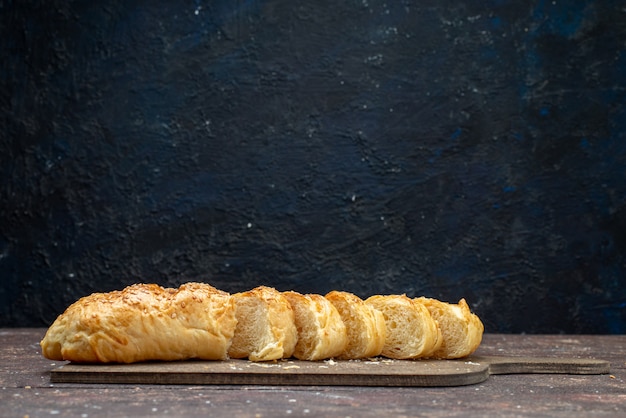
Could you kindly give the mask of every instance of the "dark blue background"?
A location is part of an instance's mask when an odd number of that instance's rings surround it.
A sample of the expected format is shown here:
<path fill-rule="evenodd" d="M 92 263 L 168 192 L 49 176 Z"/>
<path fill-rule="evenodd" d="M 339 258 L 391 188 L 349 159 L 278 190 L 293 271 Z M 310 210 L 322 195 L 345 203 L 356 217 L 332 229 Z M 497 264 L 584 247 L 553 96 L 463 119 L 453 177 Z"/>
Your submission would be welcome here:
<path fill-rule="evenodd" d="M 305 292 L 352 291 L 364 297 L 374 293 L 408 293 L 455 301 L 464 296 L 491 332 L 533 332 L 625 333 L 626 327 L 626 11 L 622 1 L 382 0 L 320 1 L 4 1 L 0 2 L 1 101 L 0 268 L 0 326 L 46 326 L 75 299 L 94 291 L 109 291 L 140 280 L 174 286 L 189 280 L 202 280 L 233 293 L 262 284 Z"/>

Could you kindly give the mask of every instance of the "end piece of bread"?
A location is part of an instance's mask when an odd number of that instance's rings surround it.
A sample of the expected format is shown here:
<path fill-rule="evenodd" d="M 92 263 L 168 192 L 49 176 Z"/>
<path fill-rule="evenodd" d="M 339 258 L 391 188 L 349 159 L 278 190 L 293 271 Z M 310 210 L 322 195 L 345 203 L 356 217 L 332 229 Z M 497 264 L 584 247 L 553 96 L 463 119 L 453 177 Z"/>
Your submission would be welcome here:
<path fill-rule="evenodd" d="M 301 360 L 322 360 L 338 356 L 344 351 L 348 342 L 346 328 L 337 310 L 330 301 L 318 294 L 310 294 L 304 295 L 294 291 L 282 292 L 290 303 L 294 313 L 298 337 L 293 356 Z"/>
<path fill-rule="evenodd" d="M 386 328 L 383 314 L 379 311 L 366 303 L 360 298 L 352 293 L 341 291 L 330 291 L 325 297 L 335 306 L 347 328 L 348 343 L 344 352 L 339 355 L 339 358 L 346 359 L 358 359 L 377 356 L 381 354 L 385 343 L 386 333 Z"/>
<path fill-rule="evenodd" d="M 297 331 L 294 321 L 294 314 L 289 302 L 282 293 L 271 287 L 260 286 L 249 291 L 238 293 L 232 295 L 236 308 L 237 325 L 231 346 L 228 353 L 231 358 L 247 358 L 252 361 L 266 361 L 292 357 L 297 341 Z"/>
<path fill-rule="evenodd" d="M 465 357 L 473 353 L 481 343 L 484 330 L 484 326 L 477 315 L 472 313 L 465 299 L 461 299 L 458 304 L 453 304 L 440 301 L 436 299 L 422 297 L 415 299 L 427 307 L 432 316 L 437 322 L 442 333 L 443 339 L 441 347 L 432 354 L 432 357 L 443 359 L 452 359 Z"/>
<path fill-rule="evenodd" d="M 427 357 L 437 350 L 441 343 L 441 334 L 436 323 L 425 306 L 404 295 L 376 295 L 369 298 L 364 302 L 382 312 L 385 321 L 386 329 L 386 335 L 385 344 L 382 351 L 382 355 L 394 359 L 410 359 Z"/>
<path fill-rule="evenodd" d="M 78 362 L 105 363 L 111 362 L 128 363 L 151 360 L 182 360 L 192 358 L 211 360 L 226 359 L 236 325 L 235 310 L 229 294 L 204 283 L 186 283 L 177 289 L 161 287 L 155 284 L 136 284 L 119 291 L 104 293 L 95 293 L 80 299 L 68 307 L 49 328 L 41 343 L 43 355 L 48 359 Z"/>

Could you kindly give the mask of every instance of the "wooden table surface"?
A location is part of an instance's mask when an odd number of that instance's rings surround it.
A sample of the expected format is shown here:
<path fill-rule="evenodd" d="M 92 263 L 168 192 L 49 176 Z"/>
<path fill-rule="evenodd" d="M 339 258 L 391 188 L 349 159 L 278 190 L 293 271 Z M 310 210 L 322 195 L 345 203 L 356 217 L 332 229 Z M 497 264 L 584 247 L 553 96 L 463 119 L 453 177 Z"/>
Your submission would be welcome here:
<path fill-rule="evenodd" d="M 47 360 L 41 356 L 39 342 L 45 333 L 44 329 L 0 328 L 0 417 L 44 417 L 57 416 L 70 417 L 217 416 L 240 417 L 311 417 L 315 416 L 336 417 L 470 416 L 566 416 L 570 418 L 581 416 L 626 416 L 626 335 L 514 335 L 486 334 L 476 355 L 488 355 L 590 358 L 611 361 L 610 375 L 565 375 L 549 374 L 493 375 L 485 382 L 469 386 L 416 388 L 399 387 L 289 386 L 250 386 L 228 385 L 213 386 L 189 385 L 126 385 L 51 383 L 49 371 L 65 363 Z"/>

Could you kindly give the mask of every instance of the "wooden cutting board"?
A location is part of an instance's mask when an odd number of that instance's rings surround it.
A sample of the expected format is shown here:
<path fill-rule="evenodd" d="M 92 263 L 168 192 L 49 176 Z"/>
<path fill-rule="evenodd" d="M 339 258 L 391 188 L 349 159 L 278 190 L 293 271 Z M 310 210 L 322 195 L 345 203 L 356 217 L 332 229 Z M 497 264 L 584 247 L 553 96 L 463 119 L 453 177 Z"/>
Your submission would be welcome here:
<path fill-rule="evenodd" d="M 245 360 L 158 362 L 127 364 L 67 364 L 51 371 L 51 381 L 55 383 L 145 384 L 228 385 L 324 385 L 347 386 L 419 386 L 423 387 L 468 385 L 483 382 L 491 375 L 498 374 L 534 373 L 585 374 L 604 374 L 609 372 L 610 365 L 606 361 L 589 359 L 533 358 L 519 357 L 474 356 L 459 360 L 394 360 L 382 358 L 363 360 L 331 360 L 315 362 L 292 360 L 257 363 Z"/>

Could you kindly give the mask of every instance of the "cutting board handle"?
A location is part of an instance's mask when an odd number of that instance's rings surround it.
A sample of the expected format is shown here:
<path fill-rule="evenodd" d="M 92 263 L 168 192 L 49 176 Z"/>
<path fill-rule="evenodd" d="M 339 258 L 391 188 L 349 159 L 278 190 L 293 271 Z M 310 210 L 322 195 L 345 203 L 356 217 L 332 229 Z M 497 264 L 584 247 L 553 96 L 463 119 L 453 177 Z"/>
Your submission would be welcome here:
<path fill-rule="evenodd" d="M 534 357 L 512 357 L 490 356 L 473 356 L 469 360 L 473 362 L 489 364 L 489 375 L 510 374 L 526 374 L 530 373 L 547 374 L 607 374 L 610 370 L 610 363 L 606 361 L 594 359 L 572 358 Z"/>

